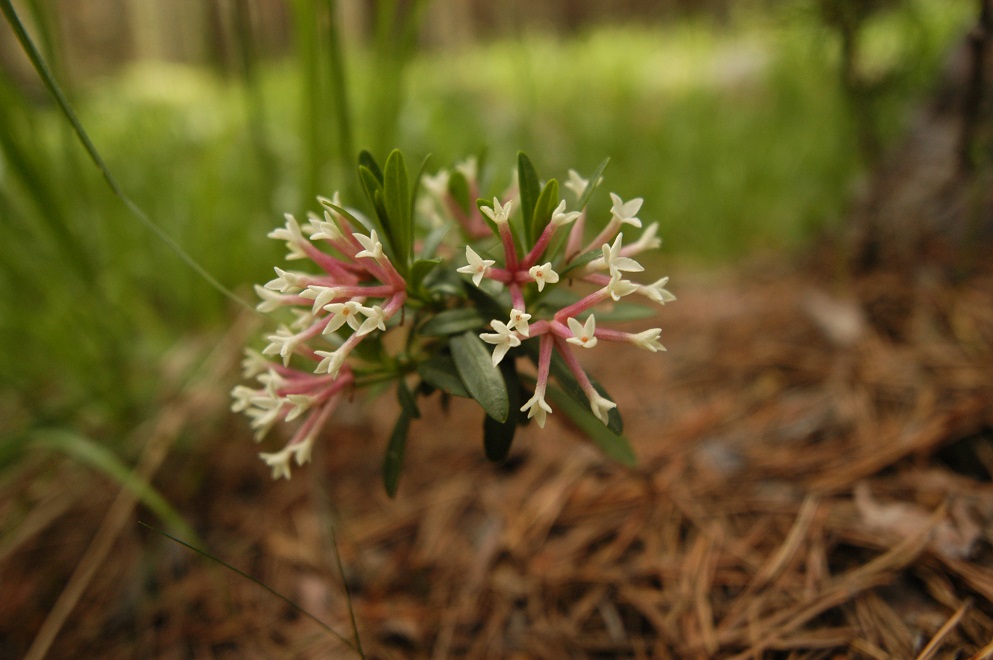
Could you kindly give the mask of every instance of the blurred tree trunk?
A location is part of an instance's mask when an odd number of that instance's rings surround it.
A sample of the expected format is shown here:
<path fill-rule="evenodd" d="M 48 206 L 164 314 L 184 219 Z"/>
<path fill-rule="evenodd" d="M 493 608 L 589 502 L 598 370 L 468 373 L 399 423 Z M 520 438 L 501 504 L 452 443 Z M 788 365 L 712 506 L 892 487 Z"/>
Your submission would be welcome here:
<path fill-rule="evenodd" d="M 903 142 L 879 164 L 863 199 L 857 204 L 854 216 L 854 266 L 857 273 L 878 270 L 913 270 L 926 263 L 959 276 L 990 263 L 990 250 L 993 245 L 993 0 L 977 0 L 977 18 L 974 26 L 952 51 L 931 98 L 918 114 Z"/>

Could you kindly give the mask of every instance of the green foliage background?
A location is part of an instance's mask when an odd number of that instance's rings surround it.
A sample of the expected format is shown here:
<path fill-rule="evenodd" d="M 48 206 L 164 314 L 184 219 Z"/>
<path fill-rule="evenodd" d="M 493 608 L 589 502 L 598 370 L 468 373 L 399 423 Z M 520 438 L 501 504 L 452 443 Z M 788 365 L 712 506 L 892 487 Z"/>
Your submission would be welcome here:
<path fill-rule="evenodd" d="M 797 2 L 742 13 L 721 26 L 704 18 L 653 25 L 611 25 L 566 36 L 527 32 L 444 50 L 418 50 L 416 37 L 423 1 L 397 19 L 398 4 L 384 1 L 366 45 L 344 45 L 322 2 L 293 2 L 293 52 L 284 59 L 259 57 L 248 26 L 240 31 L 240 75 L 224 75 L 209 67 L 135 61 L 110 79 L 61 81 L 68 88 L 81 120 L 121 186 L 145 213 L 219 281 L 251 300 L 250 285 L 269 278 L 282 247 L 264 237 L 285 212 L 302 213 L 317 206 L 312 196 L 341 190 L 357 199 L 353 151 L 367 147 L 381 160 L 397 145 L 415 162 L 430 152 L 432 170 L 473 153 L 481 153 L 494 186 L 509 183 L 517 151 L 527 151 L 543 174 L 563 178 L 569 166 L 588 173 L 608 155 L 607 187 L 625 197 L 644 196 L 643 218 L 660 221 L 666 255 L 712 262 L 738 259 L 756 251 L 794 249 L 839 230 L 850 194 L 865 171 L 856 143 L 853 113 L 839 80 L 837 36 L 821 21 L 817 3 Z M 241 310 L 196 274 L 112 194 L 51 101 L 0 73 L 0 468 L 16 467 L 33 446 L 59 451 L 63 445 L 37 440 L 54 429 L 71 432 L 78 441 L 107 447 L 127 464 L 136 450 L 123 442 L 129 430 L 153 415 L 169 390 L 197 377 L 197 361 L 176 356 L 208 351 Z M 969 17 L 969 2 L 909 0 L 865 23 L 863 64 L 866 75 L 882 83 L 873 99 L 880 134 L 890 141 L 897 136 Z M 60 52 L 54 15 L 44 2 L 17 3 L 33 20 L 33 33 L 58 75 Z"/>

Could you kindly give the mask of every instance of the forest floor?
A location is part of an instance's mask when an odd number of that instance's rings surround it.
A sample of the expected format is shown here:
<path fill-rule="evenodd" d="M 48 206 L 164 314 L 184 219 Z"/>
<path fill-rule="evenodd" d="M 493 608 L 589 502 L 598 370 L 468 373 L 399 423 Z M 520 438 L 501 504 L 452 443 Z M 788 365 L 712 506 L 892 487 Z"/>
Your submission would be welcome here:
<path fill-rule="evenodd" d="M 631 470 L 607 460 L 553 413 L 545 429 L 524 428 L 505 464 L 491 464 L 482 456 L 480 409 L 468 400 L 455 400 L 447 413 L 428 400 L 412 430 L 398 497 L 385 497 L 379 464 L 393 415 L 392 403 L 340 410 L 313 464 L 298 470 L 291 481 L 271 482 L 241 418 L 220 415 L 239 355 L 238 341 L 218 359 L 218 379 L 163 404 L 163 416 L 135 435 L 159 458 L 142 457 L 155 483 L 195 529 L 205 549 L 289 598 L 344 638 L 345 642 L 258 585 L 137 523 L 155 518 L 110 484 L 71 465 L 24 470 L 23 482 L 1 485 L 29 514 L 20 536 L 0 547 L 0 657 L 22 657 L 32 640 L 52 643 L 50 657 L 261 658 L 355 657 L 347 600 L 331 541 L 334 532 L 363 650 L 367 657 L 618 658 L 768 657 L 987 658 L 993 653 L 993 273 L 985 271 L 952 281 L 937 269 L 849 277 L 829 260 L 802 264 L 768 261 L 718 273 L 671 275 L 678 299 L 659 314 L 667 353 L 653 355 L 636 350 L 589 351 L 588 367 L 619 403 L 639 464 Z M 190 435 L 217 439 L 179 450 Z"/>

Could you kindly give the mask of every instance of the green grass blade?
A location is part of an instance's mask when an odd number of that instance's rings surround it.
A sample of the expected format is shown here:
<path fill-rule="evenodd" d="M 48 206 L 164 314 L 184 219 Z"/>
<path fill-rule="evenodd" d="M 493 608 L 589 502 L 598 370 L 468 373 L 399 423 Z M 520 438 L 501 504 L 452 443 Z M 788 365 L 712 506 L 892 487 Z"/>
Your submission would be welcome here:
<path fill-rule="evenodd" d="M 323 621 L 289 598 L 250 575 L 202 549 L 139 520 L 138 524 L 179 544 L 235 573 L 241 577 L 255 584 L 282 601 L 301 614 L 309 618 L 358 655 L 364 659 L 364 654 L 349 640 L 336 631 Z"/>
<path fill-rule="evenodd" d="M 188 538 L 197 539 L 196 535 L 179 514 L 155 488 L 141 479 L 113 453 L 100 444 L 86 437 L 67 430 L 52 430 L 37 431 L 27 439 L 26 447 L 58 451 L 103 474 L 129 490 L 146 506 L 171 527 Z"/>
<path fill-rule="evenodd" d="M 28 34 L 9 0 L 0 0 L 0 8 L 33 66 L 54 98 L 82 144 L 116 197 L 118 197 L 136 219 L 174 252 L 180 259 L 218 291 L 231 300 L 243 307 L 254 312 L 255 307 L 235 294 L 221 283 L 202 266 L 174 239 L 148 217 L 145 213 L 123 190 L 109 169 L 82 125 L 68 99 L 64 94 L 31 38 Z"/>

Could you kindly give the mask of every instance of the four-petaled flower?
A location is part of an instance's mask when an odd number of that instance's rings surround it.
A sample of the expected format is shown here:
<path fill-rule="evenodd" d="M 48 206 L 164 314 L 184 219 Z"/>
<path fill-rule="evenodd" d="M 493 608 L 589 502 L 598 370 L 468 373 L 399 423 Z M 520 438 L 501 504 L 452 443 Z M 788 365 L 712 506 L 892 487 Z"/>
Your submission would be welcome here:
<path fill-rule="evenodd" d="M 589 396 L 591 409 L 595 416 L 605 425 L 608 423 L 608 414 L 610 410 L 616 407 L 615 403 L 605 398 L 595 391 Z"/>
<path fill-rule="evenodd" d="M 530 333 L 529 324 L 529 320 L 532 315 L 527 313 L 522 310 L 514 308 L 510 313 L 510 319 L 508 323 L 508 327 L 513 330 L 515 330 L 525 337 L 528 337 Z"/>
<path fill-rule="evenodd" d="M 501 205 L 498 198 L 493 197 L 493 207 L 482 206 L 481 211 L 495 223 L 499 226 L 508 222 L 512 207 L 512 201 L 508 201 L 505 205 Z"/>
<path fill-rule="evenodd" d="M 629 224 L 639 228 L 642 226 L 640 219 L 636 217 L 643 203 L 643 198 L 637 198 L 624 202 L 619 196 L 614 193 L 610 193 L 612 204 L 611 210 L 612 218 L 618 220 L 624 224 Z"/>
<path fill-rule="evenodd" d="M 546 283 L 554 284 L 559 281 L 559 275 L 552 269 L 550 261 L 540 266 L 534 266 L 529 269 L 529 274 L 536 284 L 539 292 L 542 291 Z"/>
<path fill-rule="evenodd" d="M 661 333 L 661 328 L 652 328 L 635 334 L 631 334 L 630 341 L 640 348 L 653 352 L 664 351 L 668 350 L 658 341 Z"/>
<path fill-rule="evenodd" d="M 547 414 L 552 413 L 552 409 L 547 403 L 544 398 L 544 392 L 540 391 L 536 391 L 532 397 L 520 408 L 521 412 L 528 412 L 528 419 L 534 418 L 540 428 L 543 428 L 546 422 Z"/>
<path fill-rule="evenodd" d="M 599 342 L 595 336 L 595 317 L 591 313 L 583 325 L 576 319 L 571 317 L 567 319 L 568 325 L 574 336 L 565 341 L 585 348 L 593 348 Z"/>
<path fill-rule="evenodd" d="M 482 259 L 470 246 L 466 246 L 466 257 L 468 264 L 457 269 L 457 272 L 471 275 L 474 285 L 478 287 L 483 279 L 487 274 L 491 266 L 495 264 L 495 260 L 486 259 Z"/>
<path fill-rule="evenodd" d="M 384 256 L 382 243 L 378 240 L 376 231 L 372 230 L 369 236 L 356 233 L 354 236 L 364 249 L 355 254 L 356 258 L 368 257 L 378 261 L 382 260 Z"/>
<path fill-rule="evenodd" d="M 497 332 L 493 333 L 484 333 L 479 336 L 485 342 L 495 345 L 492 355 L 492 362 L 495 367 L 500 363 L 510 348 L 519 346 L 521 342 L 509 325 L 494 319 L 491 323 L 491 327 Z"/>
<path fill-rule="evenodd" d="M 361 325 L 361 321 L 358 316 L 363 307 L 357 301 L 349 301 L 342 303 L 334 303 L 323 306 L 323 309 L 331 313 L 331 317 L 323 331 L 324 334 L 329 334 L 336 331 L 346 323 L 354 330 L 358 330 Z"/>
<path fill-rule="evenodd" d="M 582 214 L 578 211 L 566 212 L 566 204 L 565 200 L 562 200 L 553 212 L 549 223 L 555 227 L 559 227 L 567 225 L 571 223 Z"/>
<path fill-rule="evenodd" d="M 319 350 L 315 351 L 315 354 L 323 358 L 316 368 L 314 373 L 326 373 L 336 377 L 344 363 L 347 353 L 341 349 L 333 351 L 323 351 Z"/>

